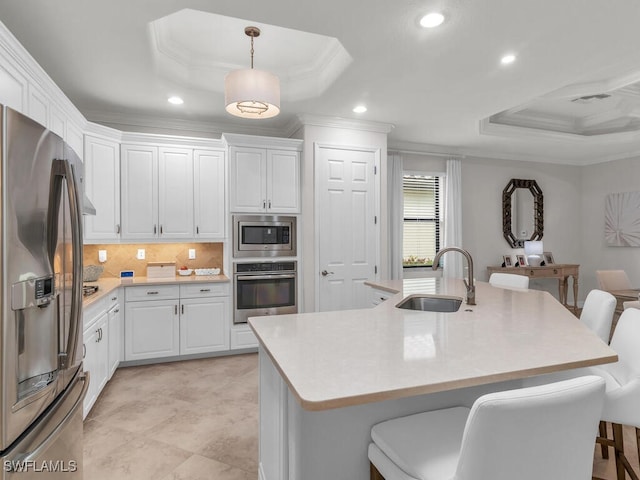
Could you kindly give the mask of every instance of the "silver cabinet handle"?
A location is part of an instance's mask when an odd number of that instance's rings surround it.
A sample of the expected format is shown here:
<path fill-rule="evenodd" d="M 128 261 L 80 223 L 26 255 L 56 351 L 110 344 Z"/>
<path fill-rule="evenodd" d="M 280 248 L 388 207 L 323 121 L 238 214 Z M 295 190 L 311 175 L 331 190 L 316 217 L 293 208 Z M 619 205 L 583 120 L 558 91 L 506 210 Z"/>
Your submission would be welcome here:
<path fill-rule="evenodd" d="M 153 230 L 154 236 L 157 232 L 157 227 L 154 223 Z"/>
<path fill-rule="evenodd" d="M 212 290 L 208 288 L 205 289 L 200 289 L 200 292 L 209 292 Z"/>
<path fill-rule="evenodd" d="M 157 291 L 147 291 L 147 295 L 156 295 L 160 293 Z"/>
<path fill-rule="evenodd" d="M 117 297 L 112 297 L 111 299 L 112 301 L 116 301 L 117 299 Z"/>
<path fill-rule="evenodd" d="M 199 234 L 199 226 L 196 226 L 196 234 Z"/>
<path fill-rule="evenodd" d="M 323 270 L 321 273 L 322 276 L 332 275 L 335 273 L 333 272 L 328 272 L 327 270 Z"/>
<path fill-rule="evenodd" d="M 177 315 L 178 313 L 178 305 L 175 305 L 174 308 L 174 314 Z"/>
<path fill-rule="evenodd" d="M 83 343 L 83 360 L 86 356 L 86 344 Z"/>
<path fill-rule="evenodd" d="M 266 202 L 267 201 L 263 200 L 263 209 L 266 208 Z"/>
<path fill-rule="evenodd" d="M 163 227 L 164 226 L 160 225 L 160 235 L 164 234 L 163 233 Z"/>
<path fill-rule="evenodd" d="M 268 209 L 271 209 L 271 200 L 269 200 L 268 205 Z"/>
<path fill-rule="evenodd" d="M 184 314 L 184 304 L 182 304 L 181 307 L 181 314 Z"/>
<path fill-rule="evenodd" d="M 115 312 L 113 313 L 117 313 L 121 310 L 117 309 L 113 311 Z"/>
<path fill-rule="evenodd" d="M 116 233 L 119 234 L 120 234 L 120 228 L 121 230 L 120 224 L 116 224 Z"/>

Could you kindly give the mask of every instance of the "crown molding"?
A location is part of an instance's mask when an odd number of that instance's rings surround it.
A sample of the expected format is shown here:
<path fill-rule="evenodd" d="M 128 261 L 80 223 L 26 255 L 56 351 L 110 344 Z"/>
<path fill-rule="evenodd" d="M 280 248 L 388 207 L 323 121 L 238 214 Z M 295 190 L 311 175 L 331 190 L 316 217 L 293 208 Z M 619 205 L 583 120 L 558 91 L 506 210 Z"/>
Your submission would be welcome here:
<path fill-rule="evenodd" d="M 335 128 L 341 128 L 365 131 L 376 133 L 389 134 L 395 127 L 393 124 L 358 120 L 348 119 L 337 117 L 326 116 L 307 114 L 301 114 L 297 116 L 299 125 L 302 126 L 309 126 L 307 125 Z"/>
<path fill-rule="evenodd" d="M 254 123 L 243 125 L 239 125 L 235 123 L 197 121 L 163 117 L 142 115 L 131 115 L 108 112 L 90 111 L 85 113 L 90 121 L 125 131 L 132 131 L 138 129 L 154 130 L 158 133 L 176 132 L 202 134 L 202 136 L 219 138 L 225 132 L 244 134 L 254 134 L 268 136 L 280 136 L 282 133 L 280 128 L 271 126 L 261 126 Z"/>
<path fill-rule="evenodd" d="M 302 151 L 303 144 L 303 140 L 297 139 L 249 135 L 226 133 L 222 134 L 222 141 L 227 145 L 257 147 L 263 147 L 286 149 L 291 150 Z"/>
<path fill-rule="evenodd" d="M 140 133 L 135 132 L 122 132 L 121 143 L 159 145 L 167 146 L 188 147 L 196 147 L 220 149 L 225 149 L 224 142 L 220 139 L 205 138 L 201 137 L 179 136 L 168 134 Z"/>

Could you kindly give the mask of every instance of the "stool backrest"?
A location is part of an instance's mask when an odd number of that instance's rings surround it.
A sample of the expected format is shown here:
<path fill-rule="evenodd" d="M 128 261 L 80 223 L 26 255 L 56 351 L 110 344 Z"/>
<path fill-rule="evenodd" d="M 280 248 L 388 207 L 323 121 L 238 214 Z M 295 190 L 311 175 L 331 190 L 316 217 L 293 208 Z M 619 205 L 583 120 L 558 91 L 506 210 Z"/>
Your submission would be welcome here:
<path fill-rule="evenodd" d="M 616 298 L 610 293 L 601 290 L 593 289 L 587 296 L 580 316 L 580 320 L 606 343 L 609 343 L 609 339 L 611 331 L 611 327 L 616 306 Z"/>
<path fill-rule="evenodd" d="M 612 374 L 621 385 L 625 385 L 632 380 L 637 379 L 640 381 L 640 309 L 631 308 L 623 311 L 618 321 L 611 340 L 610 346 L 618 355 L 618 362 L 606 365 L 606 369 Z"/>
<path fill-rule="evenodd" d="M 623 270 L 597 270 L 596 273 L 598 283 L 600 289 L 607 291 L 632 289 L 631 283 L 625 271 Z"/>
<path fill-rule="evenodd" d="M 583 480 L 591 477 L 593 462 L 594 441 L 604 402 L 605 382 L 600 376 L 584 376 L 561 382 L 484 395 L 474 403 L 466 423 L 455 480 L 489 479 L 494 480 L 535 480 L 546 479 Z"/>
<path fill-rule="evenodd" d="M 529 285 L 529 277 L 522 275 L 513 274 L 505 273 L 496 273 L 498 272 L 490 274 L 489 282 L 492 286 L 499 287 L 508 287 L 528 289 Z"/>

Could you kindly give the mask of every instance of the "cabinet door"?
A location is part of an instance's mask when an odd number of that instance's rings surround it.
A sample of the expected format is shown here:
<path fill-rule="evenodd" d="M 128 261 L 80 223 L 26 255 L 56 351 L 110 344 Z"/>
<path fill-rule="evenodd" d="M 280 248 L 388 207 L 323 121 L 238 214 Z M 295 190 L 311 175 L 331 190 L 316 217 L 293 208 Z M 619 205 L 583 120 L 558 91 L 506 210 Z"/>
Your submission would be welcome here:
<path fill-rule="evenodd" d="M 123 334 L 122 333 L 122 316 L 120 310 L 120 305 L 118 303 L 108 311 L 108 323 L 107 327 L 108 333 L 108 378 L 110 379 L 117 368 L 119 364 L 121 356 Z"/>
<path fill-rule="evenodd" d="M 84 234 L 86 240 L 114 241 L 119 239 L 120 235 L 120 147 L 118 142 L 94 137 L 85 136 L 85 158 L 84 162 L 85 174 L 85 186 L 86 194 L 96 208 L 96 215 L 90 215 L 84 216 L 85 225 Z"/>
<path fill-rule="evenodd" d="M 294 151 L 267 150 L 267 211 L 274 213 L 298 213 L 300 210 L 300 168 L 299 153 Z"/>
<path fill-rule="evenodd" d="M 107 314 L 103 313 L 99 320 L 93 324 L 93 326 L 86 330 L 83 336 L 84 346 L 84 370 L 90 372 L 90 386 L 83 403 L 84 416 L 86 416 L 89 412 L 106 383 L 108 379 L 108 336 Z"/>
<path fill-rule="evenodd" d="M 266 211 L 266 150 L 262 149 L 246 147 L 231 147 L 230 152 L 230 210 L 233 212 L 262 212 Z"/>
<path fill-rule="evenodd" d="M 179 354 L 179 325 L 178 300 L 127 302 L 125 309 L 125 361 L 175 356 Z"/>
<path fill-rule="evenodd" d="M 157 148 L 153 147 L 129 145 L 123 145 L 121 151 L 121 171 L 122 239 L 153 239 L 158 237 L 158 171 Z"/>
<path fill-rule="evenodd" d="M 217 239 L 225 237 L 225 154 L 221 151 L 194 150 L 194 207 L 195 239 Z"/>
<path fill-rule="evenodd" d="M 194 203 L 193 188 L 193 153 L 191 149 L 159 148 L 159 188 L 158 192 L 159 204 L 159 237 L 166 239 L 190 239 L 194 238 L 193 217 Z"/>
<path fill-rule="evenodd" d="M 229 350 L 229 297 L 222 298 L 194 299 L 181 299 L 180 334 L 180 355 L 190 354 Z"/>

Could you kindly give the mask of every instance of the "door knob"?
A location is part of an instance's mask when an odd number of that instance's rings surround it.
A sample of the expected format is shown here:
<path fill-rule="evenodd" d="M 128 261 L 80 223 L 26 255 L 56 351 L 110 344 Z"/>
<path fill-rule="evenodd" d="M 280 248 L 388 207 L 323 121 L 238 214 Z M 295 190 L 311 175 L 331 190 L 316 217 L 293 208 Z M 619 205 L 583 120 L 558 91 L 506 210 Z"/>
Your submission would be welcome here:
<path fill-rule="evenodd" d="M 328 272 L 327 270 L 323 270 L 321 273 L 322 276 L 325 276 L 334 274 L 334 272 Z"/>

